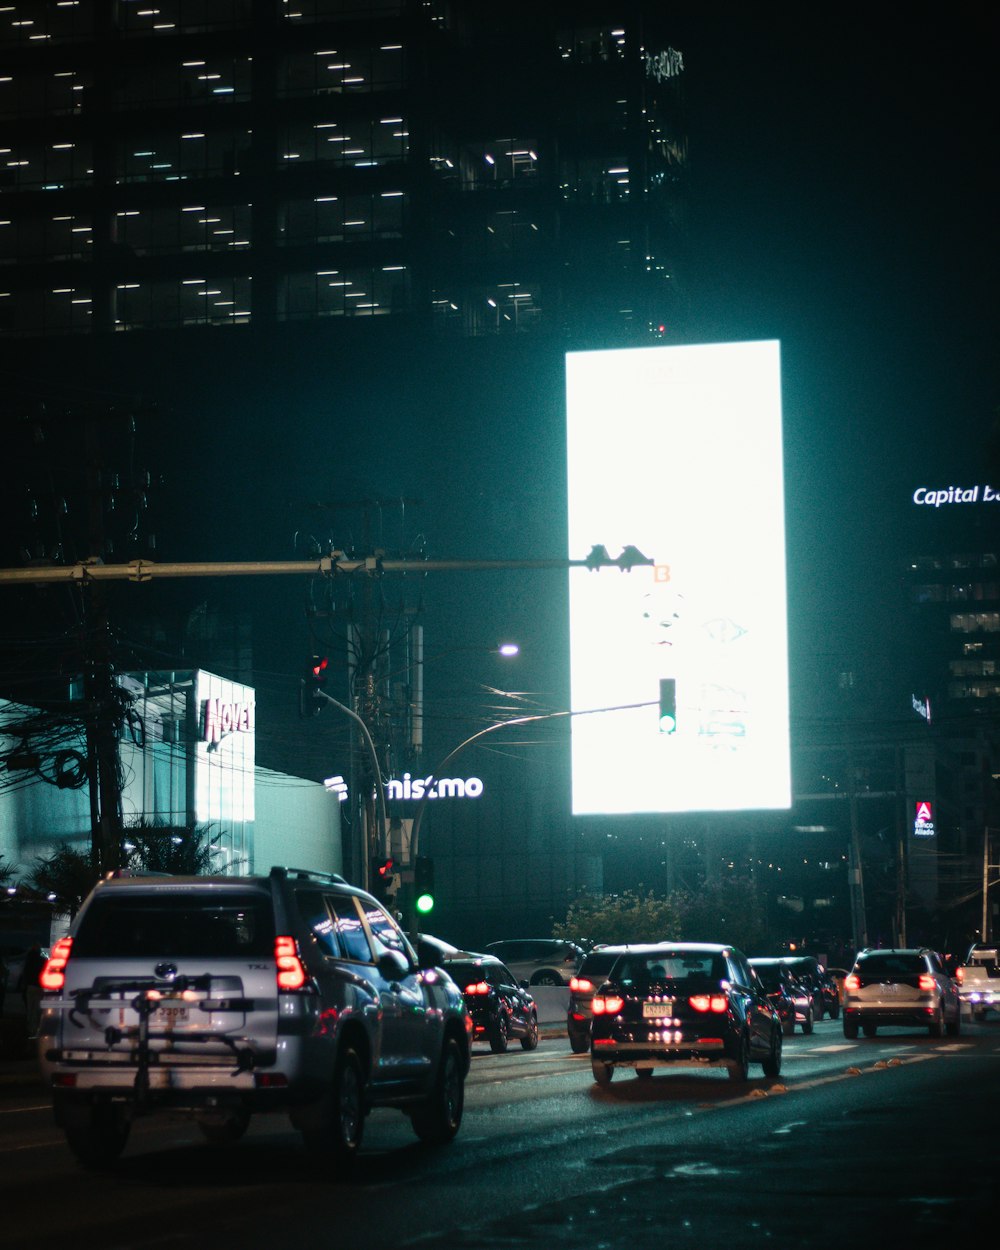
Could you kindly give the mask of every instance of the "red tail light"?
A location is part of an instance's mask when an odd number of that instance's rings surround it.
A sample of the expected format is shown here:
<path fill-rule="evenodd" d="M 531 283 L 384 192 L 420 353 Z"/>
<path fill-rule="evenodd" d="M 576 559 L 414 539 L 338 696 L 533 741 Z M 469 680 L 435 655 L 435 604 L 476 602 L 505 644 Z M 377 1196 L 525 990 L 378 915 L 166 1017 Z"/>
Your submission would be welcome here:
<path fill-rule="evenodd" d="M 490 991 L 490 985 L 484 981 L 470 984 L 464 988 L 463 993 L 467 995 L 488 995 Z"/>
<path fill-rule="evenodd" d="M 586 978 L 574 976 L 570 978 L 569 987 L 572 992 L 584 993 L 593 991 L 594 987 L 592 982 Z"/>
<path fill-rule="evenodd" d="M 701 1012 L 725 1013 L 728 1008 L 728 1000 L 726 994 L 710 994 L 690 996 L 689 1004 L 693 1010 Z"/>
<path fill-rule="evenodd" d="M 858 991 L 860 988 L 860 979 L 857 974 L 851 973 L 846 976 L 844 980 L 843 987 L 845 991 Z"/>
<path fill-rule="evenodd" d="M 52 948 L 49 958 L 43 968 L 39 978 L 39 984 L 43 990 L 50 992 L 62 990 L 65 984 L 65 969 L 68 962 L 73 941 L 72 937 L 67 936 L 58 940 Z"/>
<path fill-rule="evenodd" d="M 936 987 L 936 983 L 935 979 L 931 974 L 923 973 L 918 977 L 918 989 L 924 992 L 932 992 Z"/>
<path fill-rule="evenodd" d="M 608 1014 L 617 1014 L 623 1009 L 624 1001 L 620 996 L 608 995 L 603 997 L 595 997 L 592 1001 L 592 1010 L 595 1015 Z"/>
<path fill-rule="evenodd" d="M 306 971 L 300 957 L 296 940 L 290 936 L 277 936 L 274 945 L 278 989 L 282 991 L 294 991 L 304 988 L 308 980 Z"/>
<path fill-rule="evenodd" d="M 958 966 L 955 971 L 954 978 L 958 985 L 962 985 L 964 981 L 964 967 Z"/>

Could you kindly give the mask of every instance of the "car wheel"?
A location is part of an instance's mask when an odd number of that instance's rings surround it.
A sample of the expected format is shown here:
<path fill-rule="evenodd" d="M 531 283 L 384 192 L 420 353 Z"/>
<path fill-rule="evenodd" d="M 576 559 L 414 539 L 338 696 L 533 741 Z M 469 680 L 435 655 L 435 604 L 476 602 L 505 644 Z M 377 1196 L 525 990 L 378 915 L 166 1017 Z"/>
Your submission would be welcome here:
<path fill-rule="evenodd" d="M 431 1145 L 444 1145 L 451 1141 L 457 1133 L 461 1123 L 464 1106 L 464 1071 L 458 1046 L 454 1039 L 446 1039 L 443 1049 L 434 1088 L 425 1103 L 412 1113 L 411 1120 L 414 1130 L 421 1141 Z"/>
<path fill-rule="evenodd" d="M 198 1126 L 201 1134 L 209 1144 L 219 1146 L 231 1145 L 240 1140 L 244 1135 L 248 1127 L 250 1119 L 250 1113 L 242 1110 L 222 1118 L 198 1120 Z"/>
<path fill-rule="evenodd" d="M 563 982 L 559 975 L 553 971 L 549 970 L 543 970 L 536 973 L 532 978 L 530 984 L 534 986 L 561 986 Z"/>
<path fill-rule="evenodd" d="M 66 1125 L 65 1133 L 68 1146 L 80 1164 L 85 1168 L 97 1170 L 107 1168 L 116 1161 L 123 1151 L 128 1139 L 131 1125 L 121 1107 L 104 1103 L 90 1108 L 82 1119 L 74 1120 Z"/>
<path fill-rule="evenodd" d="M 537 1016 L 533 1013 L 530 1018 L 526 1035 L 521 1038 L 521 1046 L 523 1050 L 529 1051 L 536 1049 L 538 1045 L 539 1038 Z"/>
<path fill-rule="evenodd" d="M 745 1083 L 749 1078 L 750 1048 L 749 1037 L 745 1031 L 741 1033 L 737 1046 L 737 1052 L 733 1059 L 729 1071 L 730 1080 L 740 1083 Z"/>
<path fill-rule="evenodd" d="M 794 1019 L 789 1019 L 782 1022 L 782 1032 L 784 1036 L 791 1036 L 794 1031 Z"/>
<path fill-rule="evenodd" d="M 835 1001 L 828 1006 L 828 1014 L 831 1019 L 835 1020 L 839 1017 L 840 1011 L 839 1001 Z"/>
<path fill-rule="evenodd" d="M 653 1068 L 639 1068 L 635 1070 L 637 1078 L 642 1081 L 647 1081 L 653 1078 Z"/>
<path fill-rule="evenodd" d="M 843 1022 L 843 1031 L 845 1038 L 852 1040 L 858 1038 L 858 1025 L 856 1021 L 848 1020 L 845 1015 Z"/>
<path fill-rule="evenodd" d="M 509 1026 L 507 1016 L 501 1011 L 497 1015 L 490 1032 L 490 1048 L 495 1053 L 504 1053 L 508 1050 L 509 1032 Z"/>
<path fill-rule="evenodd" d="M 614 1066 L 592 1058 L 592 1070 L 595 1082 L 601 1087 L 605 1087 L 609 1086 L 613 1078 L 614 1072 Z"/>
<path fill-rule="evenodd" d="M 814 1024 L 814 1016 L 812 1006 L 810 1005 L 801 1026 L 801 1030 L 803 1034 L 808 1035 L 813 1032 Z"/>
<path fill-rule="evenodd" d="M 572 1053 L 577 1054 L 582 1054 L 589 1050 L 590 1041 L 589 1034 L 569 1032 L 569 1039 Z"/>
<path fill-rule="evenodd" d="M 782 1063 L 783 1041 L 783 1031 L 775 1027 L 772 1031 L 771 1045 L 769 1055 L 763 1062 L 763 1071 L 765 1076 L 769 1078 L 776 1078 L 780 1075 Z"/>
<path fill-rule="evenodd" d="M 863 1033 L 866 1038 L 874 1038 L 877 1034 L 877 1025 L 873 1023 L 864 1023 L 862 1026 Z"/>
<path fill-rule="evenodd" d="M 946 1031 L 949 1036 L 956 1036 L 960 1035 L 961 1029 L 961 1008 L 956 1010 L 954 1020 L 948 1023 L 946 1027 Z"/>
<path fill-rule="evenodd" d="M 938 1038 L 945 1036 L 945 1025 L 943 1005 L 939 1005 L 934 1017 L 931 1022 L 928 1028 L 930 1036 Z"/>

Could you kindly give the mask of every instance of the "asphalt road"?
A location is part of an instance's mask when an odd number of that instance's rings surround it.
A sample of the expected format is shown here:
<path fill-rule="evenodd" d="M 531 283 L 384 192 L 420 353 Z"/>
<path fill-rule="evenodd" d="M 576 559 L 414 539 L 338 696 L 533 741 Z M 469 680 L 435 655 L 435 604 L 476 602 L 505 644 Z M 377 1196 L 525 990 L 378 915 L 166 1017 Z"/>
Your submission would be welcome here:
<path fill-rule="evenodd" d="M 769 1082 L 756 1066 L 743 1093 L 720 1072 L 662 1072 L 646 1083 L 620 1072 L 608 1091 L 593 1085 L 587 1056 L 573 1056 L 564 1037 L 549 1038 L 533 1053 L 514 1048 L 500 1057 L 476 1047 L 462 1130 L 453 1145 L 436 1152 L 423 1148 L 399 1113 L 377 1112 L 368 1119 L 364 1152 L 350 1177 L 334 1175 L 307 1154 L 283 1120 L 260 1120 L 236 1148 L 211 1149 L 187 1122 L 139 1123 L 118 1168 L 106 1175 L 77 1169 L 53 1124 L 41 1086 L 0 1080 L 0 1244 L 22 1247 L 93 1246 L 114 1250 L 181 1246 L 274 1250 L 311 1243 L 351 1250 L 571 1247 L 604 1250 L 641 1246 L 741 1247 L 933 1247 L 995 1230 L 998 1212 L 994 1164 L 1000 1101 L 1000 1018 L 965 1027 L 959 1039 L 931 1039 L 915 1030 L 881 1030 L 877 1039 L 844 1040 L 839 1022 L 825 1020 L 810 1037 L 787 1038 L 782 1077 Z"/>

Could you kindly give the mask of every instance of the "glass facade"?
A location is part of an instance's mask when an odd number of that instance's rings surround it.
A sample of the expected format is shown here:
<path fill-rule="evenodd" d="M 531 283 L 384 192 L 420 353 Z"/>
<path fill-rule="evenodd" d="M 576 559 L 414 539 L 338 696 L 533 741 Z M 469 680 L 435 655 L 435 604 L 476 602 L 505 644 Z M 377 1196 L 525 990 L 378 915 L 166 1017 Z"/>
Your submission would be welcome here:
<path fill-rule="evenodd" d="M 502 15 L 470 4 L 325 0 L 19 0 L 0 9 L 0 335 L 126 331 L 192 325 L 237 325 L 334 316 L 408 315 L 450 334 L 479 335 L 662 324 L 674 300 L 670 260 L 686 153 L 682 121 L 683 56 L 667 42 L 640 42 L 639 30 L 592 18 L 607 7 L 555 3 L 539 11 L 517 3 Z M 203 255 L 213 258 L 211 272 L 198 272 Z"/>

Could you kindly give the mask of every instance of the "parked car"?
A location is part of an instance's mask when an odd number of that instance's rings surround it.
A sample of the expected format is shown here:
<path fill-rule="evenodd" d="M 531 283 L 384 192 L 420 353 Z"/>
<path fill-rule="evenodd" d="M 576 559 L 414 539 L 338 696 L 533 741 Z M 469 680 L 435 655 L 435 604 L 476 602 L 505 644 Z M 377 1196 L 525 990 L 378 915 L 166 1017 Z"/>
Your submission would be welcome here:
<path fill-rule="evenodd" d="M 569 983 L 570 995 L 567 1012 L 567 1031 L 572 1052 L 578 1054 L 586 1053 L 590 1048 L 592 1010 L 591 1005 L 594 994 L 606 978 L 619 955 L 627 951 L 630 947 L 606 945 L 592 950 L 586 954 L 578 972 L 571 977 Z"/>
<path fill-rule="evenodd" d="M 868 949 L 861 951 L 844 983 L 843 1030 L 846 1038 L 857 1038 L 859 1026 L 866 1037 L 874 1037 L 881 1025 L 905 1025 L 927 1027 L 931 1036 L 958 1035 L 961 1027 L 961 1007 L 958 991 L 936 951 L 921 949 Z"/>
<path fill-rule="evenodd" d="M 791 973 L 780 961 L 763 958 L 752 958 L 748 961 L 760 978 L 769 999 L 781 1022 L 785 1036 L 792 1035 L 796 1022 L 801 1025 L 802 1033 L 812 1033 L 814 1018 L 811 993 L 794 978 Z"/>
<path fill-rule="evenodd" d="M 530 986 L 552 985 L 568 985 L 571 977 L 581 966 L 584 956 L 584 950 L 574 943 L 555 939 L 516 939 L 493 942 L 487 945 L 485 951 L 499 959 L 509 967 L 519 979 L 527 980 Z"/>
<path fill-rule="evenodd" d="M 828 976 L 833 982 L 837 991 L 838 1004 L 842 1006 L 843 1000 L 843 983 L 850 970 L 838 967 L 827 967 L 826 972 Z"/>
<path fill-rule="evenodd" d="M 766 1077 L 777 1077 L 781 1071 L 783 1035 L 781 1023 L 760 980 L 741 951 L 731 946 L 697 943 L 667 943 L 634 947 L 617 959 L 606 981 L 592 999 L 591 1057 L 594 1080 L 607 1087 L 618 1067 L 634 1068 L 640 1078 L 650 1077 L 659 1066 L 725 1067 L 733 1081 L 746 1082 L 751 1062 L 761 1064 Z"/>
<path fill-rule="evenodd" d="M 825 966 L 812 956 L 784 956 L 783 961 L 797 979 L 801 981 L 814 992 L 816 1022 L 823 1020 L 824 1014 L 833 1019 L 839 1018 L 840 1010 L 840 995 L 835 981 L 827 973 Z"/>
<path fill-rule="evenodd" d="M 439 1144 L 453 1139 L 461 1123 L 472 1024 L 458 988 L 437 966 L 438 950 L 417 954 L 395 921 L 373 897 L 335 877 L 275 867 L 266 877 L 120 877 L 98 883 L 77 914 L 68 935 L 55 943 L 41 977 L 43 994 L 39 1049 L 42 1072 L 52 1094 L 55 1117 L 76 1157 L 86 1166 L 104 1166 L 121 1154 L 135 1118 L 163 1112 L 190 1116 L 213 1144 L 237 1140 L 255 1113 L 284 1112 L 310 1147 L 347 1162 L 359 1151 L 367 1110 L 385 1105 L 405 1112 L 421 1140 Z"/>
<path fill-rule="evenodd" d="M 473 1040 L 487 1040 L 493 1053 L 506 1053 L 510 1038 L 520 1039 L 521 1048 L 529 1052 L 537 1047 L 539 1038 L 537 1007 L 526 982 L 518 982 L 514 975 L 501 961 L 490 955 L 458 951 L 457 956 L 443 960 L 441 966 L 452 978 L 462 993 L 473 1024 Z"/>

